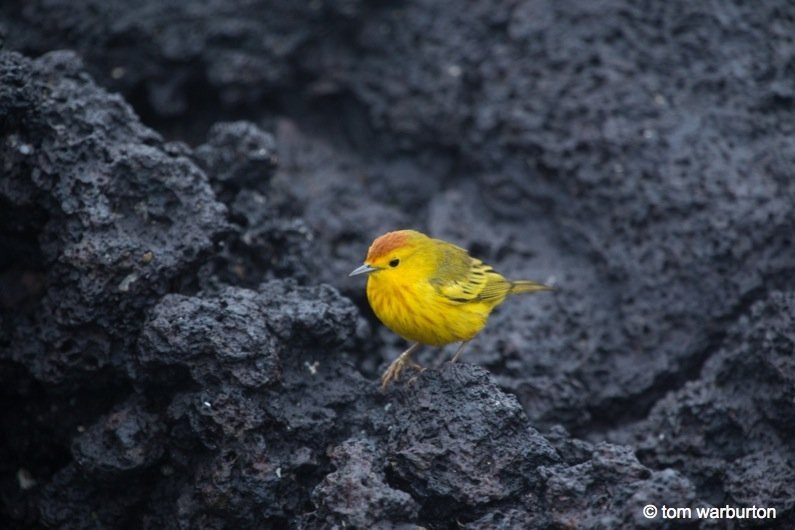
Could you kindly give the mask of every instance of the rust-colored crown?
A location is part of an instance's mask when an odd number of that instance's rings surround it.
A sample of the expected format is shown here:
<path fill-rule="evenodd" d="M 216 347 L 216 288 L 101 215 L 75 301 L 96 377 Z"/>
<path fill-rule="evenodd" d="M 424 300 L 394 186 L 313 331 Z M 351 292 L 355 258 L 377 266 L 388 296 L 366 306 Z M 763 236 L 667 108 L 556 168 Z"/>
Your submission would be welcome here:
<path fill-rule="evenodd" d="M 411 240 L 412 231 L 406 230 L 399 230 L 384 234 L 375 239 L 369 248 L 366 260 L 368 262 L 372 262 L 405 245 Z"/>

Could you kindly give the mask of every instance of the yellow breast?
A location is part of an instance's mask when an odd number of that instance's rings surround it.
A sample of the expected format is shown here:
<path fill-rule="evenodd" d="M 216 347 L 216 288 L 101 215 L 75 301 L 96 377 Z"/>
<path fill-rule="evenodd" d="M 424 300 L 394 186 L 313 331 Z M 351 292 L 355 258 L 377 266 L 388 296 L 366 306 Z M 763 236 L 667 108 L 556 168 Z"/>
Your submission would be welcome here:
<path fill-rule="evenodd" d="M 397 334 L 410 341 L 431 345 L 440 346 L 454 342 L 470 340 L 484 327 L 492 307 L 483 303 L 452 304 L 437 293 L 432 285 L 426 281 L 412 281 L 400 282 L 383 280 L 378 274 L 370 274 L 367 285 L 367 296 L 372 309 L 381 322 Z"/>

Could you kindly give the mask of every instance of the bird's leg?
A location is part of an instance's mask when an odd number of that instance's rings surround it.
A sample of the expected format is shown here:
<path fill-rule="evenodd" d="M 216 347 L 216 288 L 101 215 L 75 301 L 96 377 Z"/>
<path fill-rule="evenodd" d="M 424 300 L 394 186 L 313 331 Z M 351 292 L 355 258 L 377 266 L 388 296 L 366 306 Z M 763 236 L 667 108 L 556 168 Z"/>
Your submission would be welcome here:
<path fill-rule="evenodd" d="M 460 345 L 452 358 L 450 362 L 452 363 L 456 363 L 458 359 L 464 348 L 469 341 L 462 341 Z"/>
<path fill-rule="evenodd" d="M 384 390 L 388 385 L 388 384 L 399 377 L 401 373 L 407 366 L 422 370 L 422 366 L 415 362 L 411 357 L 412 354 L 420 348 L 421 344 L 416 342 L 405 351 L 394 361 L 391 364 L 381 377 L 381 386 Z"/>

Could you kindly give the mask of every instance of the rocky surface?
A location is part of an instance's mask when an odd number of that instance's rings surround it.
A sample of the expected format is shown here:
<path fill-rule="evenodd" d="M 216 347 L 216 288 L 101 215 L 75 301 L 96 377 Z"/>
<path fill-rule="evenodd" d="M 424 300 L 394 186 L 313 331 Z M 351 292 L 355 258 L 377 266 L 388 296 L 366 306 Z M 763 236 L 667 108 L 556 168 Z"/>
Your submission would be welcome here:
<path fill-rule="evenodd" d="M 0 414 L 0 526 L 84 528 L 716 528 L 727 521 L 645 519 L 643 506 L 764 506 L 778 509 L 776 521 L 733 520 L 738 528 L 795 526 L 795 364 L 795 226 L 793 44 L 795 12 L 784 0 L 760 3 L 481 1 L 468 4 L 431 0 L 397 2 L 318 1 L 73 2 L 11 0 L 0 4 L 0 391 L 4 405 Z M 554 282 L 559 291 L 509 300 L 455 366 L 442 363 L 451 352 L 426 348 L 417 358 L 430 369 L 382 394 L 376 376 L 404 346 L 367 309 L 361 278 L 348 278 L 374 236 L 397 227 L 414 227 L 461 244 L 508 276 Z"/>

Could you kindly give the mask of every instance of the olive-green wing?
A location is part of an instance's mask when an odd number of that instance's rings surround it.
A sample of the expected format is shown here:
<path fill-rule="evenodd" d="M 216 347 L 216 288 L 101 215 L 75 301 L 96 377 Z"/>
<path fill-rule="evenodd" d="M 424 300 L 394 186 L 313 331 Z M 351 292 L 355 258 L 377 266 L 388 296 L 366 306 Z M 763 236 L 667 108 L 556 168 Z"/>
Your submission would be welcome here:
<path fill-rule="evenodd" d="M 456 303 L 483 302 L 490 302 L 497 303 L 501 302 L 511 289 L 511 284 L 502 276 L 480 260 L 472 257 L 463 249 L 451 244 L 439 241 L 440 254 L 436 274 L 429 280 L 438 292 L 450 301 Z"/>

